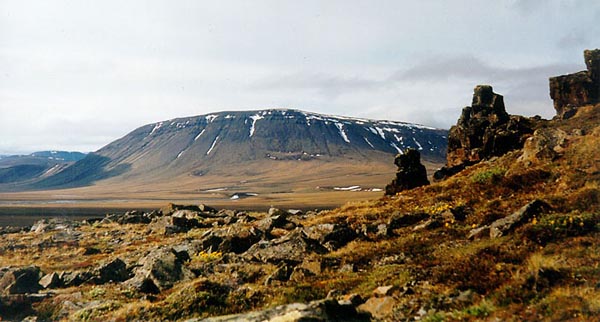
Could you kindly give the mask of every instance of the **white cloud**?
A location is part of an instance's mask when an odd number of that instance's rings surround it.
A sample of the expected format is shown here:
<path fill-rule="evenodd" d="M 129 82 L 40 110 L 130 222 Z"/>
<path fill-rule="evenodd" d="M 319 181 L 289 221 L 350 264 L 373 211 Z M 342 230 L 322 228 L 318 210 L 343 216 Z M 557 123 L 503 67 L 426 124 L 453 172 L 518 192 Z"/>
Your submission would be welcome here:
<path fill-rule="evenodd" d="M 284 107 L 312 110 L 317 112 L 409 121 L 445 127 L 455 123 L 461 108 L 470 103 L 471 90 L 476 84 L 491 83 L 505 98 L 509 112 L 548 115 L 553 113 L 547 91 L 547 77 L 583 69 L 582 49 L 593 46 L 600 27 L 596 22 L 600 12 L 600 5 L 590 1 L 512 1 L 508 2 L 456 1 L 262 1 L 67 1 L 0 1 L 0 153 L 31 152 L 41 148 L 95 150 L 141 125 L 155 121 L 216 111 Z"/>

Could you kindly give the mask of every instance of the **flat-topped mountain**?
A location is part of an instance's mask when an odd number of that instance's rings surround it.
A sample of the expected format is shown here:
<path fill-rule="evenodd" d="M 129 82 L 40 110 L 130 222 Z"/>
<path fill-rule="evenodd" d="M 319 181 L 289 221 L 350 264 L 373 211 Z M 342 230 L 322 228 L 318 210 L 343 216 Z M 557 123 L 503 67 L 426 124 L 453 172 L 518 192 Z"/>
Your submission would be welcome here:
<path fill-rule="evenodd" d="M 447 131 L 415 124 L 391 121 L 381 121 L 310 113 L 296 110 L 270 109 L 269 110 L 225 112 L 176 119 L 145 125 L 93 153 L 57 174 L 35 184 L 34 188 L 69 187 L 86 185 L 99 180 L 114 177 L 126 179 L 152 178 L 157 181 L 183 175 L 192 176 L 203 176 L 216 169 L 237 168 L 248 162 L 301 161 L 345 162 L 352 161 L 389 161 L 396 154 L 408 148 L 418 149 L 426 161 L 444 161 L 447 144 Z M 265 163 L 266 168 L 273 163 Z"/>

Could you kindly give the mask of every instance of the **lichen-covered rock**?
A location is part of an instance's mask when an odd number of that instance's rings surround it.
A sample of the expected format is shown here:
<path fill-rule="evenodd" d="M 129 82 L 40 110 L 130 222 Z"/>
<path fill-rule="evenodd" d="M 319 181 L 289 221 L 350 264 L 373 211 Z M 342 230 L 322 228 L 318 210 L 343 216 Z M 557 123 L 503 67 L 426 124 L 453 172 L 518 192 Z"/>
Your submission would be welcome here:
<path fill-rule="evenodd" d="M 174 283 L 181 281 L 193 279 L 194 275 L 188 268 L 183 265 L 183 259 L 180 253 L 176 252 L 172 247 L 162 247 L 152 251 L 138 262 L 138 266 L 135 270 L 135 276 L 125 282 L 126 284 L 141 292 L 148 293 L 156 293 L 172 287 Z"/>
<path fill-rule="evenodd" d="M 317 241 L 309 238 L 307 234 L 301 229 L 297 229 L 280 238 L 268 241 L 261 241 L 253 245 L 248 251 L 244 253 L 244 257 L 248 259 L 266 263 L 286 263 L 294 265 L 301 263 L 308 255 L 313 253 L 322 254 L 326 253 L 327 249 Z"/>
<path fill-rule="evenodd" d="M 421 164 L 420 153 L 414 149 L 408 149 L 402 154 L 398 154 L 394 162 L 398 169 L 395 180 L 394 178 L 391 183 L 385 187 L 386 195 L 394 195 L 399 192 L 411 189 L 429 184 L 429 183 L 425 166 Z"/>
<path fill-rule="evenodd" d="M 569 142 L 571 136 L 561 129 L 545 128 L 536 130 L 532 136 L 527 139 L 522 150 L 522 154 L 518 160 L 527 165 L 533 163 L 542 161 L 543 162 L 551 161 L 562 155 Z"/>
<path fill-rule="evenodd" d="M 541 212 L 545 208 L 550 207 L 544 202 L 537 199 L 529 203 L 510 215 L 506 217 L 497 220 L 490 225 L 490 237 L 493 238 L 501 237 L 503 235 L 511 231 L 518 226 L 522 224 L 533 217 Z"/>
<path fill-rule="evenodd" d="M 329 223 L 325 224 L 320 224 L 303 228 L 309 238 L 320 241 L 319 242 L 324 246 L 331 251 L 344 246 L 351 241 L 357 238 L 358 234 L 346 224 L 334 224 Z"/>
<path fill-rule="evenodd" d="M 260 240 L 264 236 L 264 232 L 254 227 L 248 227 L 237 223 L 227 227 L 209 230 L 202 235 L 199 242 L 203 251 L 210 252 L 218 251 L 223 253 L 232 252 L 239 254 L 244 252 Z"/>
<path fill-rule="evenodd" d="M 103 284 L 111 282 L 121 282 L 127 280 L 130 276 L 125 263 L 121 259 L 117 258 L 102 265 L 95 270 L 94 275 L 93 282 L 96 284 Z"/>
<path fill-rule="evenodd" d="M 491 238 L 497 238 L 505 235 L 537 215 L 543 210 L 549 208 L 549 204 L 537 199 L 532 201 L 510 215 L 495 221 L 489 225 L 476 228 L 471 230 L 468 235 L 468 239 L 479 239 L 488 236 Z"/>

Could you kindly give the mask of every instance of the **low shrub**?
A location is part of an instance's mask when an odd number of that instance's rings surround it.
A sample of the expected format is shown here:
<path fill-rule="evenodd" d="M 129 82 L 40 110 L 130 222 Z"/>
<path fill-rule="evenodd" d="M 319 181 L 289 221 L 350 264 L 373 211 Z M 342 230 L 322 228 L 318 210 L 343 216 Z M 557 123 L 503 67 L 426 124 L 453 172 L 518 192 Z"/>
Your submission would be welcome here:
<path fill-rule="evenodd" d="M 494 184 L 499 182 L 504 176 L 507 170 L 503 168 L 497 167 L 493 167 L 489 169 L 477 172 L 470 177 L 471 183 L 482 184 Z"/>
<path fill-rule="evenodd" d="M 580 213 L 575 211 L 568 214 L 554 214 L 537 219 L 530 225 L 525 226 L 524 234 L 528 239 L 541 245 L 545 245 L 550 242 L 558 240 L 563 238 L 583 235 L 598 229 L 597 224 L 600 219 L 600 214 L 586 213 Z"/>

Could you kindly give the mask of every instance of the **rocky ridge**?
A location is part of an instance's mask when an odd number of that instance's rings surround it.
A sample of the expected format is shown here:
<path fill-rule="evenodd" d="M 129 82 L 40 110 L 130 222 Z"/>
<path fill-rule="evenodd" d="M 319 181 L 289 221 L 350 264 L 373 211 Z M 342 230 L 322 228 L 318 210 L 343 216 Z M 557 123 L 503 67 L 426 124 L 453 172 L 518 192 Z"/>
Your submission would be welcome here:
<path fill-rule="evenodd" d="M 525 141 L 542 120 L 538 117 L 529 118 L 517 115 L 510 115 L 506 112 L 502 96 L 493 92 L 492 86 L 487 85 L 477 85 L 474 90 L 472 105 L 464 108 L 456 125 L 451 127 L 448 138 L 448 148 L 445 166 L 434 174 L 434 179 L 439 180 L 454 174 L 468 166 L 489 158 L 503 155 L 510 151 L 523 147 Z"/>

